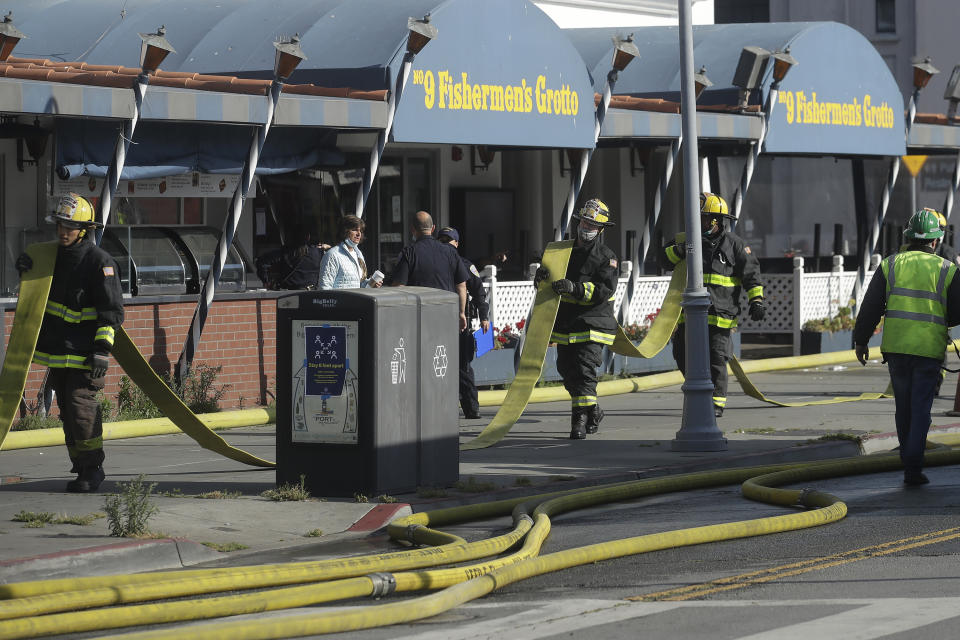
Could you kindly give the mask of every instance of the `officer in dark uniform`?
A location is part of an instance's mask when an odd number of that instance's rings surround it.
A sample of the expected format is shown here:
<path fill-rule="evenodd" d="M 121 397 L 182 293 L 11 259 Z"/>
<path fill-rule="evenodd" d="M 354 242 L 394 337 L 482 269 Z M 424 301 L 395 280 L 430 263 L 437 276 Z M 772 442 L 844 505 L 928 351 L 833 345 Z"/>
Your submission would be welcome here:
<path fill-rule="evenodd" d="M 469 296 L 467 308 L 468 326 L 460 332 L 460 348 L 459 391 L 461 408 L 466 419 L 480 419 L 478 396 L 473 370 L 471 364 L 476 352 L 476 340 L 473 334 L 472 321 L 476 316 L 484 333 L 489 332 L 488 305 L 482 280 L 476 266 L 466 258 L 460 255 L 460 259 L 467 271 L 468 277 L 466 284 Z M 459 249 L 459 232 L 450 226 L 440 229 L 438 239 L 440 243 Z"/>
<path fill-rule="evenodd" d="M 588 434 L 596 433 L 604 414 L 597 400 L 596 389 L 603 345 L 611 345 L 615 339 L 617 326 L 613 311 L 618 274 L 618 260 L 616 254 L 602 243 L 602 230 L 613 224 L 610 220 L 611 215 L 607 205 L 598 199 L 589 199 L 574 217 L 578 222 L 575 242 L 564 278 L 553 281 L 550 286 L 562 297 L 550 341 L 557 343 L 557 369 L 572 400 L 570 439 L 585 439 Z M 536 271 L 534 281 L 535 287 L 552 276 L 546 268 L 542 267 Z"/>
<path fill-rule="evenodd" d="M 115 332 L 121 325 L 124 315 L 118 267 L 110 255 L 95 245 L 89 231 L 101 225 L 95 221 L 93 208 L 86 199 L 74 193 L 62 197 L 55 212 L 46 218 L 47 222 L 56 224 L 59 243 L 50 291 L 34 355 L 33 362 L 49 367 L 48 383 L 56 395 L 72 469 L 79 476 L 67 484 L 66 491 L 84 493 L 96 491 L 106 476 L 101 466 L 104 460 L 101 407 L 97 398 L 97 392 L 103 389 Z M 33 267 L 32 259 L 25 253 L 16 260 L 16 267 L 21 275 Z"/>
<path fill-rule="evenodd" d="M 467 327 L 466 314 L 467 289 L 466 284 L 468 273 L 454 247 L 439 242 L 432 236 L 435 228 L 432 217 L 425 211 L 419 211 L 415 215 L 411 230 L 415 240 L 414 244 L 403 248 L 391 278 L 390 286 L 418 286 L 435 288 L 457 293 L 459 298 L 459 331 L 463 330 Z"/>
<path fill-rule="evenodd" d="M 716 194 L 704 192 L 700 196 L 700 205 L 704 285 L 710 293 L 711 303 L 708 312 L 711 378 L 714 385 L 713 401 L 715 416 L 720 417 L 725 409 L 727 386 L 727 362 L 731 349 L 731 329 L 735 327 L 740 310 L 741 291 L 745 288 L 749 304 L 749 315 L 752 320 L 759 321 L 765 317 L 765 308 L 759 263 L 749 246 L 739 237 L 727 229 L 727 220 L 734 220 L 724 199 Z M 665 269 L 670 270 L 686 257 L 686 238 L 679 234 L 677 238 L 661 251 L 660 262 Z M 681 371 L 685 373 L 685 327 L 683 314 L 673 338 L 673 354 Z"/>

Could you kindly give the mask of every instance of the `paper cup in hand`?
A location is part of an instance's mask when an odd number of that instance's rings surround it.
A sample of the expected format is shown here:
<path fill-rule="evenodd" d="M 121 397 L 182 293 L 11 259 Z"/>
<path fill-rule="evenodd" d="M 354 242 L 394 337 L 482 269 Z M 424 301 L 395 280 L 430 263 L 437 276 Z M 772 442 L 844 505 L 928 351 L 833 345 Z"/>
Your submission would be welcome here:
<path fill-rule="evenodd" d="M 382 282 L 384 278 L 384 274 L 381 271 L 377 270 L 369 277 L 372 282 L 378 283 Z"/>

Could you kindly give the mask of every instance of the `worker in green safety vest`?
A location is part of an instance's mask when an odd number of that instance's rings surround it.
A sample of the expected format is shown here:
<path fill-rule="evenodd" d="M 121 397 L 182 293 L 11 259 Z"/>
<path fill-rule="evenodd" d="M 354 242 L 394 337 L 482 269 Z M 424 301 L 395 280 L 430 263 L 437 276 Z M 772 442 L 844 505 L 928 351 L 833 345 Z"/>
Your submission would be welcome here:
<path fill-rule="evenodd" d="M 931 419 L 930 414 L 948 341 L 948 327 L 960 323 L 960 282 L 957 265 L 935 254 L 944 234 L 935 210 L 924 208 L 912 215 L 904 234 L 906 244 L 899 253 L 885 258 L 873 276 L 860 307 L 854 331 L 855 350 L 858 359 L 864 366 L 869 358 L 868 342 L 882 316 L 884 324 L 881 352 L 888 366 L 896 402 L 895 420 L 900 447 L 899 452 L 904 468 L 904 484 L 921 485 L 930 481 L 922 471 L 924 450 Z"/>

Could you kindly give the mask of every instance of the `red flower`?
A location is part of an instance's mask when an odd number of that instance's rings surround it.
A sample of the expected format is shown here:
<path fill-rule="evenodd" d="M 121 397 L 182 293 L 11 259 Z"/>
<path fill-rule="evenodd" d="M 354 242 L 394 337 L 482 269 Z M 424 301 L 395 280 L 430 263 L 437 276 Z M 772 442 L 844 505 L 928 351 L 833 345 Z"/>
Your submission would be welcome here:
<path fill-rule="evenodd" d="M 524 328 L 526 320 L 522 319 L 517 322 L 517 328 L 518 330 L 522 330 Z"/>

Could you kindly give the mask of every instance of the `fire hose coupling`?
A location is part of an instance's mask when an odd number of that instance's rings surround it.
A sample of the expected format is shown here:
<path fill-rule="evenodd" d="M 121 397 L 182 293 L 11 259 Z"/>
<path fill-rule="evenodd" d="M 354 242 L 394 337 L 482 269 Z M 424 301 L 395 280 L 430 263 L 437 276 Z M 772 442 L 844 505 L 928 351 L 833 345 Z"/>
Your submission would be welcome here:
<path fill-rule="evenodd" d="M 377 598 L 391 594 L 396 590 L 396 579 L 392 573 L 379 572 L 366 575 L 372 582 L 373 590 L 370 597 Z"/>
<path fill-rule="evenodd" d="M 534 520 L 533 519 L 529 514 L 525 513 L 519 517 L 519 522 L 528 522 L 532 525 L 534 524 Z"/>
<path fill-rule="evenodd" d="M 413 543 L 417 543 L 416 536 L 416 532 L 421 529 L 426 528 L 420 524 L 409 524 L 406 529 L 406 540 Z"/>
<path fill-rule="evenodd" d="M 797 500 L 797 504 L 805 507 L 808 506 L 807 502 L 809 497 L 816 491 L 811 488 L 803 488 L 800 493 Z"/>

